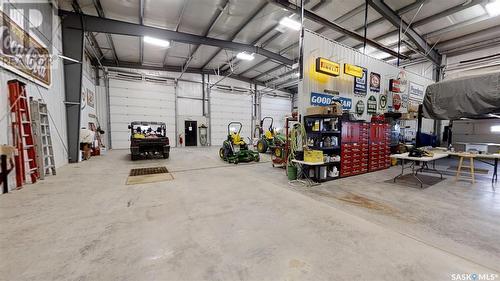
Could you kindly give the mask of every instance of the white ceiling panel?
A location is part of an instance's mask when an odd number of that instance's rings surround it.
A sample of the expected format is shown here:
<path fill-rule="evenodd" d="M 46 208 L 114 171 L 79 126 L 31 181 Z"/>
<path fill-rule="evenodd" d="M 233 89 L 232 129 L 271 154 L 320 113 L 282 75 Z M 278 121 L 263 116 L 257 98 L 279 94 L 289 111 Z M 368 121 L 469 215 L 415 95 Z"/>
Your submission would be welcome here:
<path fill-rule="evenodd" d="M 458 5 L 462 4 L 467 1 L 461 0 L 448 0 L 444 1 L 434 0 L 426 1 L 420 10 L 415 18 L 415 21 L 418 21 L 424 18 L 426 18 L 437 13 Z M 404 21 L 410 22 L 413 18 L 418 9 L 412 11 L 407 13 L 403 17 Z"/>
<path fill-rule="evenodd" d="M 215 53 L 215 52 L 219 50 L 219 48 L 212 46 L 201 45 L 198 50 L 193 56 L 193 58 L 189 65 L 192 67 L 196 67 L 198 68 L 204 65 L 210 57 L 211 58 Z"/>
<path fill-rule="evenodd" d="M 166 28 L 170 30 L 174 30 L 178 22 L 185 0 L 170 0 L 166 1 L 144 0 L 144 24 L 151 26 Z"/>
<path fill-rule="evenodd" d="M 176 42 L 166 51 L 167 55 L 168 53 L 167 61 L 166 65 L 180 65 L 184 64 L 187 60 L 189 56 L 190 49 L 190 45 Z M 162 54 L 163 57 L 160 59 L 164 60 L 165 52 L 164 51 Z M 191 63 L 190 66 L 192 66 Z"/>
<path fill-rule="evenodd" d="M 205 1 L 193 0 L 188 0 L 188 2 L 182 18 L 181 24 L 179 28 L 179 31 L 193 34 L 202 35 L 205 30 L 208 29 L 208 25 L 213 15 L 221 9 L 223 8 L 221 5 L 222 0 Z"/>
<path fill-rule="evenodd" d="M 100 1 L 104 12 L 107 18 L 118 20 L 126 21 L 135 23 L 139 23 L 139 1 L 135 0 L 107 0 L 103 1 Z"/>
<path fill-rule="evenodd" d="M 279 20 L 285 16 L 288 16 L 290 13 L 276 6 L 271 4 L 267 4 L 265 8 L 243 29 L 239 32 L 234 41 L 244 43 L 249 43 L 253 41 L 263 33 L 263 32 L 279 23 Z"/>
<path fill-rule="evenodd" d="M 119 60 L 123 61 L 134 62 L 139 62 L 139 57 L 140 41 L 138 37 L 118 35 L 113 34 L 111 36 L 116 48 L 117 55 Z"/>
<path fill-rule="evenodd" d="M 228 5 L 226 9 L 214 26 L 212 30 L 209 34 L 209 37 L 224 39 L 230 38 L 232 34 L 236 32 L 239 25 L 243 22 L 254 12 L 258 9 L 258 8 L 265 0 L 250 1 L 242 0 L 231 0 Z"/>
<path fill-rule="evenodd" d="M 455 23 L 460 22 L 461 22 L 486 14 L 486 12 L 482 5 L 476 5 L 454 14 L 450 16 Z"/>

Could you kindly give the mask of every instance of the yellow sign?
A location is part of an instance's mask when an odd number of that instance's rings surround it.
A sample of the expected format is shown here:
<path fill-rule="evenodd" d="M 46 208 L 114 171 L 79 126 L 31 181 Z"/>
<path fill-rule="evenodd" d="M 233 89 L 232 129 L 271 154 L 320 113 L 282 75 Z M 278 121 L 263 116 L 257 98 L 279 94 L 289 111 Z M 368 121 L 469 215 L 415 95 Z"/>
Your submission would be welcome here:
<path fill-rule="evenodd" d="M 344 66 L 344 73 L 346 74 L 360 78 L 364 77 L 363 76 L 363 68 L 353 65 L 345 63 Z"/>
<path fill-rule="evenodd" d="M 316 72 L 322 73 L 325 74 L 332 76 L 339 76 L 340 74 L 340 65 L 337 63 L 328 60 L 324 58 L 318 57 L 316 60 Z"/>

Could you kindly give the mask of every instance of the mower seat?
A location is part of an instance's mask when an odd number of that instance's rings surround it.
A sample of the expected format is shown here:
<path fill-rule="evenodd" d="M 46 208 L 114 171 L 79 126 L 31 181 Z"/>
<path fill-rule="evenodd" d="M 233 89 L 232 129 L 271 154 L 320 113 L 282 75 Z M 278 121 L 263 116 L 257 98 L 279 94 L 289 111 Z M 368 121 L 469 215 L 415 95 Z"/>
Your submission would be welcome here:
<path fill-rule="evenodd" d="M 273 133 L 270 131 L 266 131 L 265 134 L 265 138 L 268 139 L 273 139 Z"/>
<path fill-rule="evenodd" d="M 233 145 L 244 145 L 245 143 L 245 142 L 241 137 L 239 134 L 235 133 L 234 132 L 231 136 L 232 141 Z"/>

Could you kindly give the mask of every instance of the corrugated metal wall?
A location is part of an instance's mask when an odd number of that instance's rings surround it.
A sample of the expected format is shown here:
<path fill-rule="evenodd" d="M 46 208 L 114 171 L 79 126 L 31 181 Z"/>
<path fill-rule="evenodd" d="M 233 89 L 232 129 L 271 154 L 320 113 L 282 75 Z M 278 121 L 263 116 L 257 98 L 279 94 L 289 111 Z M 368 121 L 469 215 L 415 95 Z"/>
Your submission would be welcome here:
<path fill-rule="evenodd" d="M 50 116 L 50 123 L 56 166 L 59 167 L 68 163 L 67 144 L 66 115 L 64 101 L 65 100 L 63 67 L 61 59 L 53 59 L 51 65 L 52 82 L 50 88 L 45 88 L 0 67 L 0 144 L 12 144 L 12 135 L 9 112 L 8 91 L 7 82 L 12 79 L 17 79 L 27 83 L 27 95 L 36 99 L 42 99 L 47 105 Z M 62 53 L 61 32 L 61 27 L 59 21 L 59 17 L 53 17 L 52 28 L 46 36 L 53 39 L 52 46 L 49 46 L 54 53 Z"/>
<path fill-rule="evenodd" d="M 323 93 L 325 89 L 330 90 L 335 90 L 340 92 L 340 96 L 352 99 L 352 112 L 354 112 L 356 103 L 360 100 L 364 102 L 365 106 L 364 114 L 358 117 L 369 120 L 370 116 L 366 112 L 366 103 L 369 96 L 374 95 L 377 100 L 378 113 L 385 112 L 379 106 L 379 102 L 380 94 L 388 91 L 389 79 L 396 78 L 400 70 L 396 67 L 392 65 L 364 54 L 358 51 L 326 38 L 311 31 L 306 30 L 304 41 L 304 77 L 299 85 L 298 104 L 300 113 L 305 114 L 306 108 L 310 106 L 310 98 L 311 92 L 316 92 Z M 369 81 L 366 95 L 354 95 L 354 77 L 344 74 L 343 63 L 353 64 L 368 69 L 368 78 L 371 71 L 380 74 L 381 78 L 381 86 L 380 93 L 371 92 L 369 88 Z M 333 77 L 325 75 L 318 75 L 315 71 L 315 61 L 319 56 L 338 63 L 341 65 L 341 75 L 337 77 Z M 432 80 L 410 72 L 406 70 L 406 75 L 409 82 L 417 83 L 425 87 L 433 82 Z M 407 112 L 406 108 L 408 100 L 408 92 L 401 94 L 403 102 L 400 112 Z M 392 105 L 391 95 L 388 93 L 388 106 Z"/>

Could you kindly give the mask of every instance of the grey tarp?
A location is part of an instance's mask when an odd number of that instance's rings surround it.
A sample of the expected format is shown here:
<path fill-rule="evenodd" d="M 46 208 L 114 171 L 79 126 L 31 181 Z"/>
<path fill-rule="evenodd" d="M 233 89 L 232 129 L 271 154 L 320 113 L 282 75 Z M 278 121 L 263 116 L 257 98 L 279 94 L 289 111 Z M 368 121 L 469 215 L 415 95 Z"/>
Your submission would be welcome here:
<path fill-rule="evenodd" d="M 426 118 L 447 120 L 451 120 L 466 117 L 470 118 L 483 116 L 490 113 L 496 113 L 500 112 L 500 72 L 494 72 L 492 73 L 462 77 L 455 79 L 447 80 L 436 83 L 427 87 L 423 103 L 423 113 Z"/>

